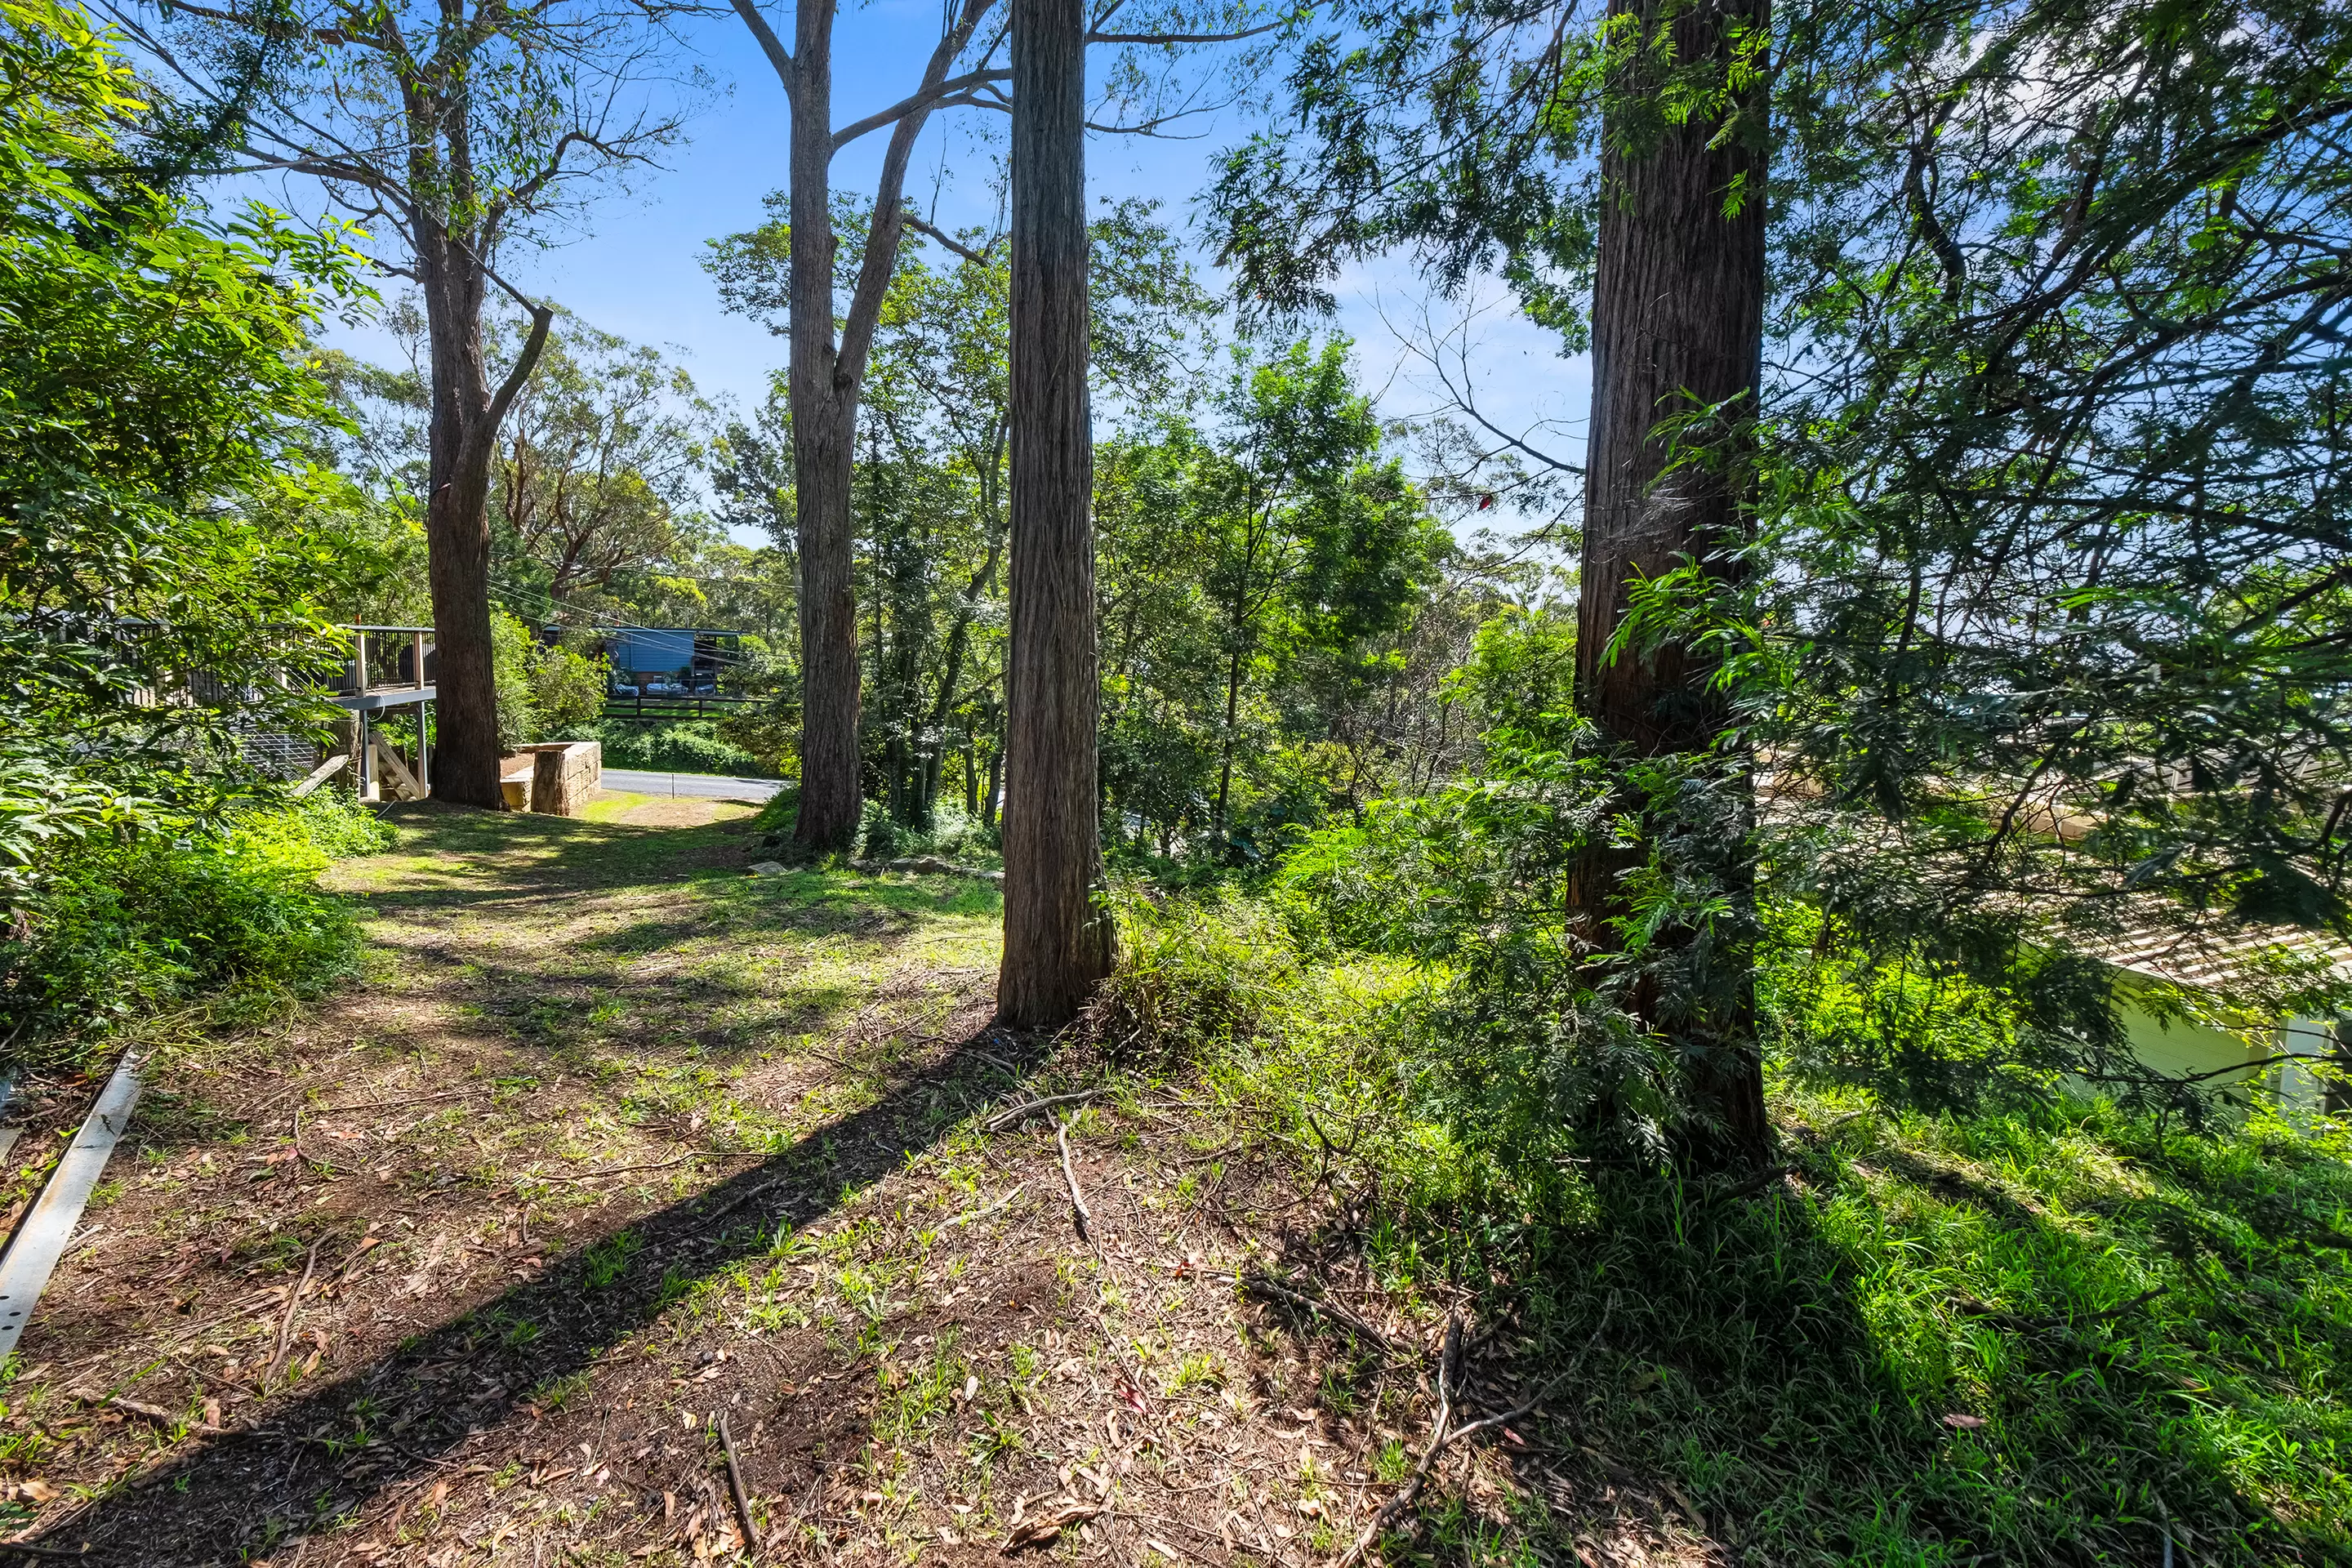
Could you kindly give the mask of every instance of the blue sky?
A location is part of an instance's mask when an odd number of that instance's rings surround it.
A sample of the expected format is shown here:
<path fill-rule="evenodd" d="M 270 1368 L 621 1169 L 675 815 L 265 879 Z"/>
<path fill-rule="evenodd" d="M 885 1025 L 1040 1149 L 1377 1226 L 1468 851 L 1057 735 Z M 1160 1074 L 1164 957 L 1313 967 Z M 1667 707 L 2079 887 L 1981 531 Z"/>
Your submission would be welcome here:
<path fill-rule="evenodd" d="M 704 241 L 761 222 L 762 195 L 783 184 L 786 111 L 782 90 L 740 20 L 722 16 L 697 22 L 686 36 L 719 89 L 659 168 L 639 172 L 631 193 L 599 199 L 566 244 L 531 254 L 512 253 L 501 266 L 524 289 L 552 298 L 600 329 L 673 351 L 706 391 L 756 403 L 785 346 L 756 324 L 724 313 L 701 263 Z M 1390 326 L 1459 320 L 1460 306 L 1431 298 L 1404 258 L 1354 268 L 1340 282 L 1339 328 L 1356 339 L 1363 378 L 1389 416 L 1408 418 L 1437 405 L 1440 394 Z M 1478 317 L 1473 366 L 1495 421 L 1515 430 L 1544 416 L 1575 421 L 1565 455 L 1580 460 L 1588 364 L 1561 359 L 1549 338 L 1501 308 Z M 938 0 L 880 0 L 844 13 L 836 41 L 835 113 L 838 124 L 898 100 L 912 89 L 938 27 Z M 1217 152 L 1246 135 L 1258 122 L 1235 110 L 1192 125 L 1190 140 L 1097 135 L 1088 149 L 1090 191 L 1097 196 L 1155 196 L 1171 223 L 1188 234 L 1193 200 Z M 975 132 L 1003 141 L 1003 117 L 966 108 L 935 119 L 914 160 L 908 195 L 927 208 L 940 179 L 935 216 L 946 226 L 992 220 L 991 148 L 974 144 Z M 847 148 L 834 165 L 836 189 L 870 192 L 886 137 L 877 132 Z M 789 6 L 770 6 L 789 38 Z M 382 353 L 365 333 L 350 347 Z M 290 189 L 276 199 L 300 202 L 305 193 Z"/>

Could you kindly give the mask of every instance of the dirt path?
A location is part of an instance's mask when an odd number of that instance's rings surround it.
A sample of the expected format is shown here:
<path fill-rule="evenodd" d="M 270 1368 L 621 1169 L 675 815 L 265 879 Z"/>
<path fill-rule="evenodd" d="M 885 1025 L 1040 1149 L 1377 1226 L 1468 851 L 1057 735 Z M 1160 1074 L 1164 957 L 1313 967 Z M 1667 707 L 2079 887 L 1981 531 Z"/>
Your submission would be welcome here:
<path fill-rule="evenodd" d="M 584 822 L 411 807 L 396 852 L 337 868 L 338 885 L 366 900 L 373 956 L 364 982 L 288 1028 L 213 1047 L 161 1068 L 90 1223 L 26 1337 L 0 1430 L 0 1503 L 24 1540 L 96 1563 L 690 1564 L 738 1555 L 833 1563 L 991 1562 L 1023 1542 L 1126 1567 L 1328 1563 L 1402 1475 L 1422 1373 L 1412 1347 L 1433 1331 L 1366 1297 L 1397 1338 L 1392 1352 L 1241 1299 L 1234 1278 L 1304 1243 L 1319 1195 L 1246 1136 L 1136 1079 L 1071 1111 L 1069 1175 L 1046 1117 L 990 1132 L 998 1108 L 1102 1080 L 1099 1064 L 990 1030 L 998 895 L 983 883 L 839 875 L 747 878 L 744 808 L 698 802 L 688 823 Z M 762 1545 L 752 1551 L 728 1482 L 725 1432 Z M 1093 1211 L 1091 1245 L 1072 1227 L 1071 1176 Z"/>

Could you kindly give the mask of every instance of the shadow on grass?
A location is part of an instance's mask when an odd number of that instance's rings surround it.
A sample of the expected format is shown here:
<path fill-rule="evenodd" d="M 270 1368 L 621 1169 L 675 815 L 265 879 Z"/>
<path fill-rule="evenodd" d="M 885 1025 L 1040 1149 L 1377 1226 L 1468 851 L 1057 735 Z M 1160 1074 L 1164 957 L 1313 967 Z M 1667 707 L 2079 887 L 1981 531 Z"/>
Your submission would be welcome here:
<path fill-rule="evenodd" d="M 404 843 L 382 861 L 355 863 L 344 879 L 375 918 L 403 927 L 397 945 L 428 963 L 468 967 L 460 994 L 526 1048 L 604 1037 L 625 1049 L 685 1044 L 723 1052 L 751 1048 L 772 1036 L 824 1029 L 853 997 L 853 988 L 792 977 L 830 939 L 852 944 L 831 954 L 826 973 L 849 952 L 861 963 L 890 963 L 889 952 L 940 928 L 929 921 L 989 920 L 1001 907 L 1001 895 L 989 883 L 890 879 L 803 870 L 775 878 L 745 876 L 741 837 L 720 827 L 636 827 L 448 807 L 426 802 L 398 810 Z M 632 1023 L 606 1030 L 590 1012 L 607 1003 L 625 1008 Z"/>
<path fill-rule="evenodd" d="M 1547 1387 L 1542 1417 L 1517 1427 L 1533 1447 L 1482 1438 L 1545 1508 L 1506 1519 L 1454 1489 L 1433 1487 L 1387 1552 L 1391 1563 L 1465 1563 L 1541 1557 L 1580 1561 L 1592 1539 L 1635 1560 L 1831 1563 L 2340 1563 L 2352 1559 L 2346 1518 L 2326 1507 L 2339 1419 L 2323 1367 L 2352 1365 L 2324 1310 L 2259 1327 L 2231 1304 L 2252 1295 L 2214 1264 L 2169 1274 L 2173 1202 L 2152 1193 L 2120 1204 L 2123 1239 L 1978 1190 L 1930 1161 L 1870 1154 L 1902 1184 L 1870 1188 L 1824 1154 L 1806 1160 L 1811 1187 L 1717 1196 L 1665 1175 L 1596 1170 L 1583 1213 L 1552 1226 L 1481 1206 L 1368 1214 L 1349 1229 L 1293 1238 L 1286 1266 L 1307 1278 L 1369 1272 L 1480 1281 L 1481 1316 L 1500 1331 L 1471 1357 L 1466 1416 L 1510 1410 Z M 1337 1326 L 1272 1310 L 1293 1334 L 1319 1336 L 1346 1378 L 1378 1370 Z M 2330 1293 L 2330 1262 L 2314 1258 L 2292 1288 Z M 1629 1513 L 1657 1540 L 1605 1540 Z M 2150 1275 L 2168 1281 L 2162 1295 L 2142 1294 Z"/>
<path fill-rule="evenodd" d="M 194 1439 L 203 1446 L 152 1469 L 32 1542 L 47 1551 L 85 1552 L 89 1563 L 209 1563 L 284 1546 L 352 1516 L 391 1489 L 455 1468 L 471 1436 L 520 1412 L 532 1393 L 595 1366 L 601 1355 L 650 1323 L 692 1286 L 767 1249 L 777 1226 L 803 1227 L 834 1209 L 844 1192 L 887 1176 L 1004 1079 L 1000 1066 L 977 1053 L 981 1043 L 1024 1071 L 1033 1058 L 1007 1037 L 983 1029 L 928 1068 L 899 1079 L 877 1104 L 811 1131 L 782 1153 L 703 1193 L 627 1224 L 635 1247 L 619 1278 L 600 1283 L 596 1247 L 579 1245 L 538 1277 L 404 1342 L 392 1353 L 275 1405 L 250 1436 Z"/>
<path fill-rule="evenodd" d="M 484 908 L 639 888 L 672 889 L 684 881 L 698 895 L 722 897 L 733 907 L 797 930 L 825 934 L 870 921 L 875 911 L 987 915 L 1001 907 L 1001 895 L 992 883 L 937 879 L 920 880 L 803 870 L 758 879 L 744 874 L 751 858 L 744 835 L 728 824 L 692 826 L 623 825 L 531 814 L 489 812 L 425 801 L 394 807 L 385 817 L 401 829 L 402 844 L 382 859 L 354 862 L 362 881 L 353 889 L 383 914 L 471 906 Z"/>

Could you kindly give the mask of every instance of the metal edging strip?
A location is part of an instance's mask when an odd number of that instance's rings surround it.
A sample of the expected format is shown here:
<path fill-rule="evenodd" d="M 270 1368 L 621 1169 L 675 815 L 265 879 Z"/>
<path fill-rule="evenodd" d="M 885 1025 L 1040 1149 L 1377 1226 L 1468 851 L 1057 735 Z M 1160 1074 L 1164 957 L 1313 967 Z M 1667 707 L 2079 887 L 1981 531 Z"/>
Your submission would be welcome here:
<path fill-rule="evenodd" d="M 36 1205 L 20 1224 L 0 1257 L 0 1357 L 12 1352 L 70 1237 L 137 1103 L 142 1088 L 134 1057 L 127 1052 L 100 1095 L 73 1142 L 63 1153 Z"/>

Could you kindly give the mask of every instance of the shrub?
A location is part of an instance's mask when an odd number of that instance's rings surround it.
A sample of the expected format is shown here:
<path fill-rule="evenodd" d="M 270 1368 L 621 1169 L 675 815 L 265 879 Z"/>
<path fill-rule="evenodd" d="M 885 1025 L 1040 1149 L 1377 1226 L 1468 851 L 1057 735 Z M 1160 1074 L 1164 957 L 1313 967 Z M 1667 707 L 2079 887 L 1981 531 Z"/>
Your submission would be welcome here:
<path fill-rule="evenodd" d="M 346 905 L 314 887 L 315 876 L 333 858 L 374 852 L 389 845 L 390 834 L 360 806 L 324 794 L 299 802 L 246 808 L 214 827 L 191 822 L 115 839 L 82 841 L 55 858 L 38 888 L 24 900 L 0 953 L 0 1038 L 12 1066 L 47 1066 L 65 1062 L 125 1024 L 176 1001 L 205 998 L 229 1018 L 259 1016 L 292 998 L 315 994 L 347 970 L 356 948 L 357 930 Z"/>
<path fill-rule="evenodd" d="M 1099 1039 L 1188 1058 L 1199 1148 L 1255 1146 L 1232 1167 L 1255 1171 L 1269 1149 L 1291 1162 L 1301 1203 L 1277 1205 L 1286 1265 L 1357 1269 L 1427 1334 L 1453 1309 L 1494 1334 L 1518 1384 L 1540 1389 L 1561 1434 L 1705 1511 L 1752 1560 L 1790 1563 L 2155 1561 L 2154 1499 L 2198 1531 L 2199 1561 L 2246 1565 L 2347 1561 L 2345 1370 L 2352 1327 L 2344 1226 L 2352 1184 L 2342 1128 L 2293 1129 L 2258 1113 L 2227 1136 L 2187 1135 L 2112 1104 L 2055 1092 L 2003 1110 L 1888 1111 L 1852 1087 L 1824 1092 L 1780 1075 L 1772 1097 L 1792 1182 L 1727 1187 L 1577 1149 L 1575 1131 L 1517 1115 L 1550 1093 L 1491 1072 L 1512 1057 L 1440 1035 L 1454 970 L 1362 958 L 1268 901 L 1233 895 L 1154 900 L 1120 890 L 1121 960 L 1093 1017 Z M 1422 1515 L 1431 1561 L 1570 1561 L 1584 1515 L 1534 1507 L 1496 1518 L 1441 1496 Z M 1817 1026 L 1858 982 L 1783 910 L 1768 921 L 1766 995 L 1786 1029 Z M 1962 1054 L 1992 1016 L 1907 993 L 1870 997 L 1871 1005 L 1911 1008 Z"/>
<path fill-rule="evenodd" d="M 602 711 L 611 677 L 609 660 L 559 644 L 535 647 L 530 658 L 530 682 L 541 731 L 557 735 L 575 727 L 594 723 Z"/>
<path fill-rule="evenodd" d="M 536 646 L 529 626 L 513 615 L 497 610 L 492 616 L 492 656 L 499 736 L 501 751 L 509 753 L 535 740 L 541 732 L 541 721 L 531 679 L 531 669 Z"/>
<path fill-rule="evenodd" d="M 608 661 L 560 644 L 541 644 L 525 621 L 501 610 L 493 615 L 493 658 L 501 748 L 507 752 L 551 735 L 563 735 L 594 724 L 602 710 L 610 676 Z"/>
<path fill-rule="evenodd" d="M 967 816 L 961 807 L 942 801 L 936 808 L 933 825 L 927 831 L 896 820 L 884 802 L 870 799 L 865 803 L 857 838 L 863 854 L 869 858 L 887 858 L 906 856 L 932 856 L 974 865 L 992 866 L 1001 863 L 1001 839 L 997 831 Z"/>
<path fill-rule="evenodd" d="M 774 776 L 774 769 L 762 766 L 755 757 L 720 738 L 713 721 L 686 721 L 668 724 L 646 725 L 613 721 L 597 726 L 593 736 L 603 743 L 604 765 L 610 767 L 753 776 Z"/>

